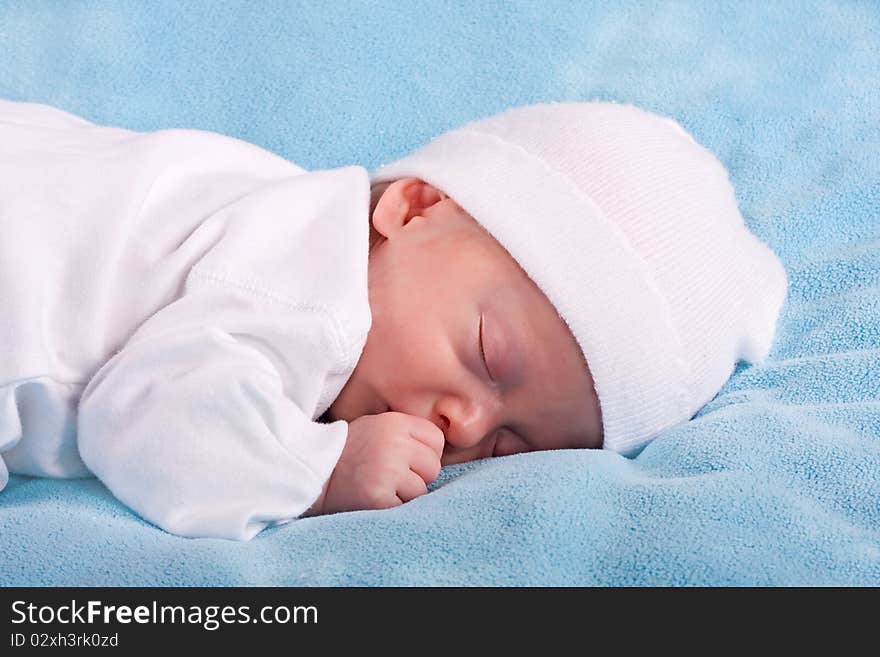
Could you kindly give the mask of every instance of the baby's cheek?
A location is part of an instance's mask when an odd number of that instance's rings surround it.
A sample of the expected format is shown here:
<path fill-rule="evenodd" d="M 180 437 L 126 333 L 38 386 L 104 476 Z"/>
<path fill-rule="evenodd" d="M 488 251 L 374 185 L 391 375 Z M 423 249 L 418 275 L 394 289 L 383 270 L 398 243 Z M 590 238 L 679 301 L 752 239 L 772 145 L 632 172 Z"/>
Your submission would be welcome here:
<path fill-rule="evenodd" d="M 530 447 L 519 437 L 509 432 L 503 432 L 496 441 L 492 456 L 505 456 L 527 451 L 530 451 Z"/>

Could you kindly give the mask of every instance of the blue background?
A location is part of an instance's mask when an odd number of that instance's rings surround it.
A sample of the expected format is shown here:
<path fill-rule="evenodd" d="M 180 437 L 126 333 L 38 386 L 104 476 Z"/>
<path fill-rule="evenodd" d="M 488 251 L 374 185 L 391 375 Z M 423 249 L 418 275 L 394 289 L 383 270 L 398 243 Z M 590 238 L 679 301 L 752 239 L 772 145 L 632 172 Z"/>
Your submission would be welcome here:
<path fill-rule="evenodd" d="M 770 360 L 760 367 L 739 367 L 724 389 L 692 421 L 658 438 L 633 461 L 604 451 L 563 451 L 519 455 L 445 468 L 432 493 L 396 509 L 305 519 L 264 532 L 248 544 L 176 538 L 144 522 L 115 500 L 97 480 L 53 481 L 14 476 L 0 498 L 0 584 L 880 584 L 880 75 L 880 5 L 874 2 L 552 2 L 434 2 L 0 2 L 0 98 L 51 104 L 95 122 L 138 130 L 181 127 L 218 131 L 259 145 L 312 170 L 358 164 L 370 169 L 408 153 L 445 130 L 515 105 L 556 100 L 610 100 L 631 103 L 675 118 L 728 167 L 746 223 L 784 260 L 792 284 Z"/>

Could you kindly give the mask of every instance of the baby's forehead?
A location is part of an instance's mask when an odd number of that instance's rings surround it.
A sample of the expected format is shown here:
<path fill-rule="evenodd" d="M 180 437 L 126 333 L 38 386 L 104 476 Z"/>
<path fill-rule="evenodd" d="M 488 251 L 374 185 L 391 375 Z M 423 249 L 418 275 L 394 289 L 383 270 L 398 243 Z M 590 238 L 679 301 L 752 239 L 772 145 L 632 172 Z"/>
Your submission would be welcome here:
<path fill-rule="evenodd" d="M 507 283 L 501 288 L 509 292 L 515 292 L 520 296 L 533 293 L 529 286 L 532 282 L 517 260 L 508 252 L 506 248 L 485 230 L 481 230 L 476 239 L 478 246 L 475 252 L 475 256 L 483 264 L 488 262 L 492 264 L 491 275 L 493 279 Z"/>
<path fill-rule="evenodd" d="M 476 240 L 482 247 L 496 257 L 510 263 L 519 266 L 516 260 L 498 240 L 477 220 L 468 214 L 469 224 L 472 230 L 469 236 Z"/>

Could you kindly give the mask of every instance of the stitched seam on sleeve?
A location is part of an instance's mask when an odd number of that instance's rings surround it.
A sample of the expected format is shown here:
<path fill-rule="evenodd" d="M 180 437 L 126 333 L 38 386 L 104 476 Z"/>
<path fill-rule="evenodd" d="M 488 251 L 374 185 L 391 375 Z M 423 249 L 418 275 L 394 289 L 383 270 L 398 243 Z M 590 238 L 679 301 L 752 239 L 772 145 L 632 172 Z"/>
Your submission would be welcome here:
<path fill-rule="evenodd" d="M 267 289 L 254 280 L 249 280 L 238 275 L 234 278 L 220 271 L 203 268 L 191 268 L 190 275 L 201 279 L 205 281 L 227 285 L 240 289 L 262 299 L 269 301 L 289 310 L 314 312 L 322 315 L 329 320 L 332 331 L 332 339 L 338 361 L 344 361 L 347 355 L 341 339 L 341 327 L 334 313 L 326 306 L 303 302 L 295 302 Z"/>

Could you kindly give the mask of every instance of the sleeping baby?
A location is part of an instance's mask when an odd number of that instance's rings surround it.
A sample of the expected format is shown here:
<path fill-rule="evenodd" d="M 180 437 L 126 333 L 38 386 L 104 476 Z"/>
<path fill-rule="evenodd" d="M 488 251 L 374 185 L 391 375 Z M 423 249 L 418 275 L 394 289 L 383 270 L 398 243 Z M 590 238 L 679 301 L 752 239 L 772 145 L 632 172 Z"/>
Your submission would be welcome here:
<path fill-rule="evenodd" d="M 769 354 L 789 281 L 779 258 L 745 226 L 724 165 L 673 120 L 626 104 L 565 102 L 521 106 L 467 124 L 370 173 L 359 165 L 311 172 L 252 144 L 207 131 L 176 129 L 142 132 L 97 125 L 45 104 L 0 102 L 0 490 L 12 474 L 65 478 L 97 476 L 117 498 L 147 520 L 178 536 L 249 540 L 264 528 L 305 516 L 394 507 L 425 495 L 445 464 L 542 450 L 604 448 L 632 458 L 660 433 L 691 418 L 721 390 L 739 360 L 760 364 Z"/>

